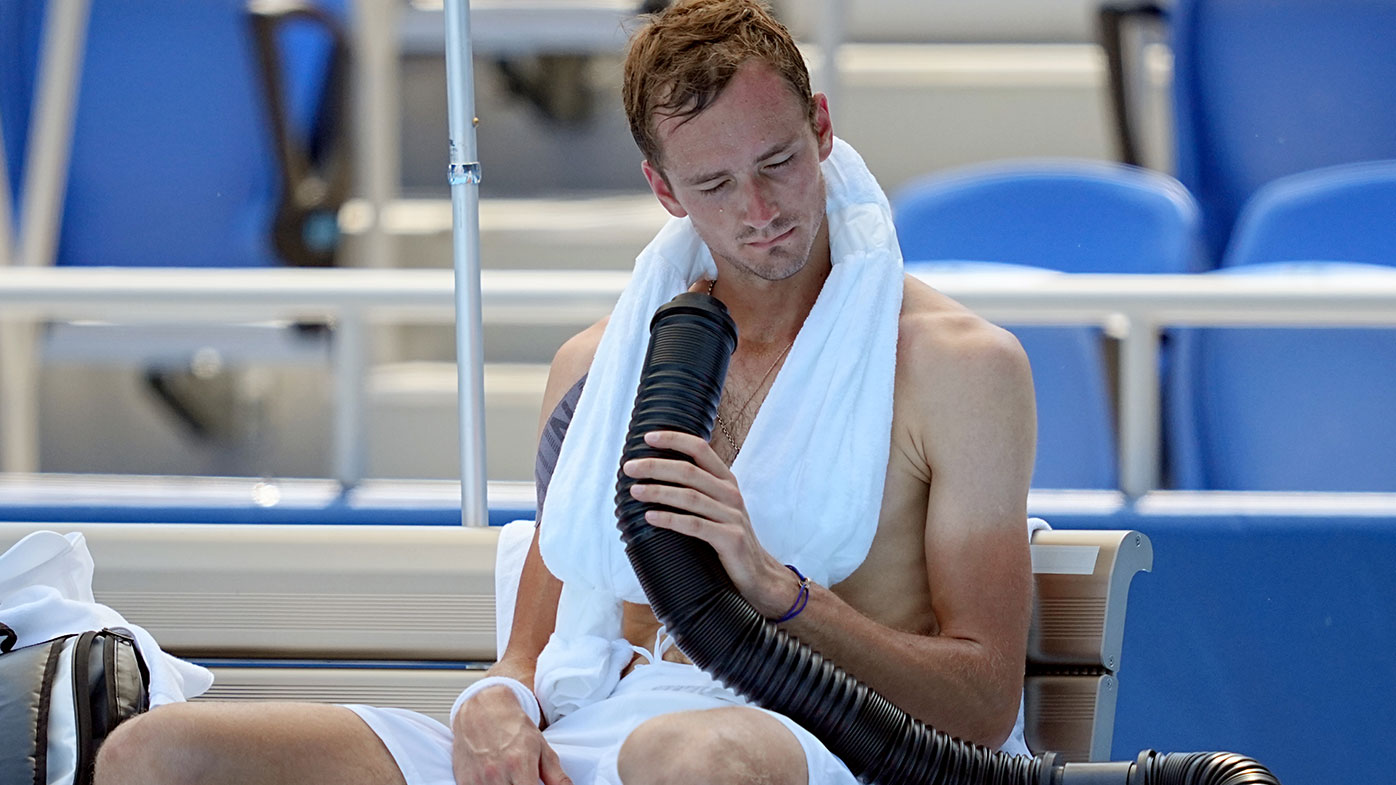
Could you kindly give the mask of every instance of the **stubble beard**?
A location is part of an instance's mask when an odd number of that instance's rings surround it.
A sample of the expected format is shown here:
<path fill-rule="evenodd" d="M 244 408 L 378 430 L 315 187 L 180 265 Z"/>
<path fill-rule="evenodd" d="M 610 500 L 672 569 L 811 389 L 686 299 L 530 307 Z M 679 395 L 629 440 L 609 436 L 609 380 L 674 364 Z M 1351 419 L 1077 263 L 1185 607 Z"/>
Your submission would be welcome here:
<path fill-rule="evenodd" d="M 796 236 L 804 241 L 799 249 L 779 246 L 768 249 L 765 253 L 767 263 L 758 265 L 727 255 L 720 255 L 728 264 L 748 275 L 769 282 L 779 282 L 792 277 L 804 269 L 808 263 L 818 231 L 825 217 L 821 215 L 814 224 L 815 231 L 802 235 L 797 231 Z M 800 221 L 797 221 L 775 233 L 777 237 L 794 226 L 801 226 Z"/>

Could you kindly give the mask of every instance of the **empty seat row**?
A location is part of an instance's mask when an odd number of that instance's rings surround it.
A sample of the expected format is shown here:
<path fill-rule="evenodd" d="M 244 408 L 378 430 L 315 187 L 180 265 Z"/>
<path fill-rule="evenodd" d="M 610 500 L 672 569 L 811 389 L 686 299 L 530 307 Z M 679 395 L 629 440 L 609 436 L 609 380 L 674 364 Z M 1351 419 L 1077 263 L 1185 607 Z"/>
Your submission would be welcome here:
<path fill-rule="evenodd" d="M 1136 119 L 1150 116 L 1145 96 L 1131 93 L 1144 84 L 1145 48 L 1128 44 L 1139 39 L 1131 21 L 1149 20 L 1143 39 L 1156 35 L 1171 51 L 1172 160 L 1179 180 L 1196 196 L 1201 207 L 1203 242 L 1212 260 L 1219 260 L 1228 246 L 1245 203 L 1269 182 L 1297 173 L 1354 162 L 1396 158 L 1396 60 L 1391 49 L 1396 37 L 1396 0 L 1102 0 L 1101 5 L 1101 42 L 1107 54 L 1122 161 L 1133 162 L 1164 156 L 1137 149 Z"/>
<path fill-rule="evenodd" d="M 1168 485 L 1187 489 L 1396 491 L 1396 420 L 1387 415 L 1387 403 L 1396 399 L 1396 328 L 1254 328 L 1169 329 L 1161 356 Z M 907 267 L 933 278 L 936 271 L 974 269 L 1021 277 L 1036 268 L 1072 273 L 1190 274 L 1205 270 L 1200 212 L 1190 193 L 1172 177 L 1130 166 L 1076 161 L 1033 161 L 972 167 L 915 181 L 893 197 L 894 213 Z M 1282 276 L 1297 269 L 1338 274 L 1396 268 L 1396 161 L 1376 161 L 1321 169 L 1279 179 L 1261 188 L 1242 212 L 1220 268 L 1207 276 Z M 1098 327 L 1011 326 L 1032 362 L 1039 407 L 1039 449 L 1033 485 L 1060 488 L 1118 488 L 1110 348 Z"/>

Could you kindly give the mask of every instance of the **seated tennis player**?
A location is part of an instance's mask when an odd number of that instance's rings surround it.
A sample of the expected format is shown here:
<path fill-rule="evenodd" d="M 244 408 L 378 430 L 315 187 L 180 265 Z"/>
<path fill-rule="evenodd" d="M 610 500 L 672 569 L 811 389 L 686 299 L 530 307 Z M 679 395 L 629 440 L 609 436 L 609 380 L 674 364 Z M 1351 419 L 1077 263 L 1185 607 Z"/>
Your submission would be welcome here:
<path fill-rule="evenodd" d="M 617 536 L 613 497 L 623 441 L 654 310 L 682 291 L 708 292 L 725 303 L 740 330 L 711 442 L 673 432 L 649 433 L 648 444 L 686 454 L 693 462 L 647 459 L 625 463 L 637 498 L 683 511 L 649 514 L 648 522 L 709 542 L 741 594 L 760 612 L 925 723 L 963 739 L 1022 753 L 1021 698 L 1031 596 L 1025 501 L 1033 462 L 1035 419 L 1029 363 L 1014 338 L 904 273 L 887 200 L 856 151 L 834 136 L 826 97 L 812 94 L 806 67 L 789 33 L 755 0 L 691 0 L 675 4 L 634 35 L 625 66 L 624 101 L 648 185 L 672 218 L 637 260 L 633 277 L 610 317 L 569 340 L 557 354 L 547 385 L 541 458 L 547 495 L 522 575 L 508 648 L 486 678 L 461 695 L 449 726 L 401 709 L 290 704 L 181 704 L 162 707 L 121 726 L 105 746 L 97 770 L 98 784 L 219 783 L 478 785 L 501 783 L 849 783 L 855 778 L 821 741 L 789 718 L 749 704 L 688 662 L 648 607 Z"/>

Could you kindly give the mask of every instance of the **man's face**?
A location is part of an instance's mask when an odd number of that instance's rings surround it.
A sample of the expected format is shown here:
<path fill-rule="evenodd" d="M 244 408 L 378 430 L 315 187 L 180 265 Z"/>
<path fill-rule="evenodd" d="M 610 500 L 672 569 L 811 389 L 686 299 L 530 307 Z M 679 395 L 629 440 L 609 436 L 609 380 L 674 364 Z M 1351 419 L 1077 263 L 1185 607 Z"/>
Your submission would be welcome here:
<path fill-rule="evenodd" d="M 657 130 L 663 157 L 663 174 L 646 161 L 643 169 L 653 191 L 671 215 L 689 216 L 696 231 L 715 256 L 763 280 L 776 281 L 790 277 L 804 267 L 824 221 L 825 189 L 819 165 L 832 150 L 832 135 L 825 98 L 817 96 L 816 130 L 811 128 L 806 110 L 777 72 L 758 60 L 745 63 L 715 101 L 699 114 L 683 121 L 669 117 L 658 118 Z"/>

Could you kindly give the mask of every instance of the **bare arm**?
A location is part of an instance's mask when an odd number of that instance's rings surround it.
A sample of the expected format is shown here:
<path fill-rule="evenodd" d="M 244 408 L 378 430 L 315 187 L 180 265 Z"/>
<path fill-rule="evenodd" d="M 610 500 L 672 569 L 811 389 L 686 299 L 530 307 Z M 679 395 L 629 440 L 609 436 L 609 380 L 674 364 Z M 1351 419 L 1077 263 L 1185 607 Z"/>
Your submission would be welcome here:
<path fill-rule="evenodd" d="M 496 686 L 481 691 L 469 700 L 453 720 L 453 765 L 456 781 L 461 785 L 542 781 L 548 785 L 568 783 L 556 756 L 508 689 Z M 505 651 L 487 675 L 512 677 L 532 689 L 538 657 L 554 629 L 562 582 L 550 573 L 542 559 L 536 530 L 521 573 L 510 637 Z M 604 321 L 566 342 L 554 359 L 545 391 L 539 433 L 557 404 L 589 367 Z"/>
<path fill-rule="evenodd" d="M 508 645 L 488 674 L 513 677 L 532 687 L 537 658 L 555 627 L 557 609 L 562 583 L 549 572 L 541 557 L 538 533 L 536 530 L 522 569 Z M 538 429 L 539 440 L 550 416 L 563 397 L 587 371 L 604 325 L 604 320 L 575 336 L 562 346 L 554 357 L 545 389 Z"/>
<path fill-rule="evenodd" d="M 938 335 L 925 346 L 912 334 L 908 348 L 919 360 L 908 365 L 914 384 L 898 384 L 898 395 L 913 395 L 911 410 L 921 413 L 910 422 L 913 446 L 930 486 L 924 517 L 927 576 L 937 634 L 927 635 L 897 630 L 874 620 L 877 608 L 854 608 L 826 588 L 816 586 L 804 613 L 785 625 L 791 632 L 929 724 L 954 735 L 991 746 L 1001 745 L 1011 731 L 1021 691 L 1030 601 L 1030 570 L 1025 525 L 1025 498 L 1033 460 L 1034 420 L 1031 380 L 1025 356 L 1010 335 L 970 318 L 959 321 L 971 329 L 947 343 Z M 703 538 L 715 547 L 739 590 L 766 616 L 775 618 L 789 608 L 798 591 L 793 575 L 756 544 L 734 477 L 699 439 L 663 433 L 650 442 L 692 454 L 698 467 L 672 461 L 635 466 L 633 473 L 688 486 L 671 489 L 650 485 L 636 496 L 692 511 L 693 515 L 656 514 L 651 522 Z"/>
<path fill-rule="evenodd" d="M 991 333 L 970 337 L 971 346 L 955 347 L 972 353 L 967 362 L 924 363 L 934 377 L 918 385 L 917 410 L 927 414 L 924 438 L 911 441 L 929 467 L 930 483 L 925 525 L 927 576 L 937 632 L 928 636 L 890 629 L 873 621 L 823 587 L 816 587 L 806 610 L 787 628 L 928 724 L 960 737 L 997 748 L 1010 734 L 1020 701 L 1031 600 L 1031 571 L 1026 530 L 1026 495 L 1032 467 L 1035 427 L 1031 380 L 1025 356 L 1009 335 Z"/>
<path fill-rule="evenodd" d="M 542 782 L 546 785 L 567 785 L 571 782 L 564 774 L 557 756 L 544 739 L 541 730 L 524 711 L 513 692 L 502 686 L 492 686 L 481 691 L 468 700 L 453 719 L 453 774 L 458 785 L 487 785 Z M 549 573 L 541 560 L 536 532 L 524 565 L 509 642 L 503 655 L 488 672 L 488 676 L 505 676 L 515 679 L 532 689 L 537 659 L 554 626 L 561 582 Z"/>

